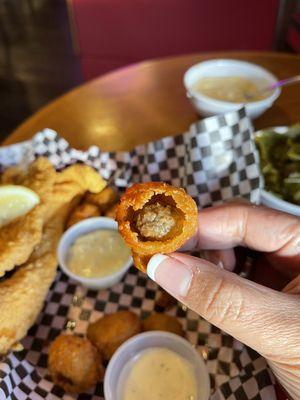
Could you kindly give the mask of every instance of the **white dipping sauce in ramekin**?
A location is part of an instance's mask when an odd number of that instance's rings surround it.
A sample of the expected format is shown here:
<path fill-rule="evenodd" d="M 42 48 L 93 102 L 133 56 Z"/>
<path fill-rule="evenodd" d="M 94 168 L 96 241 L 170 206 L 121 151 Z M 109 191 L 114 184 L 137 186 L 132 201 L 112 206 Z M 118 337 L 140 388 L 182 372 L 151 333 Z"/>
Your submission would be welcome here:
<path fill-rule="evenodd" d="M 125 365 L 120 377 L 119 386 L 119 399 L 124 400 L 196 400 L 197 398 L 197 383 L 193 367 L 191 363 L 177 353 L 167 348 L 155 347 L 140 352 L 137 356 L 130 360 Z"/>

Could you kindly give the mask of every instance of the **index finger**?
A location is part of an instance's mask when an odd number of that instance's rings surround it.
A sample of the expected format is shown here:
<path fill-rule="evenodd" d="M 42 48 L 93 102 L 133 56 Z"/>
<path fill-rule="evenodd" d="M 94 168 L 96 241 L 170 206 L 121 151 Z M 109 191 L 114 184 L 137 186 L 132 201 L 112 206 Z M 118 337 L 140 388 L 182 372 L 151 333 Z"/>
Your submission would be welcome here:
<path fill-rule="evenodd" d="M 189 241 L 196 247 L 203 249 L 226 249 L 241 245 L 260 251 L 274 253 L 283 257 L 298 257 L 300 262 L 300 218 L 265 207 L 241 203 L 228 203 L 220 206 L 209 208 L 199 211 L 198 217 L 199 221 L 197 235 Z"/>

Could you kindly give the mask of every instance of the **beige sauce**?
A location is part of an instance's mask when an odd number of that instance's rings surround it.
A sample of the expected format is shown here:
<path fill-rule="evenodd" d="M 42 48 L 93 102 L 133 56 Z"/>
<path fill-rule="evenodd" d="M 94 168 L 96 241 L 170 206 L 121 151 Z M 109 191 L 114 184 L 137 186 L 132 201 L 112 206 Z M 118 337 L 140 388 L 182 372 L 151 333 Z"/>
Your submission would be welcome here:
<path fill-rule="evenodd" d="M 114 230 L 104 229 L 102 230 L 97 230 L 81 236 L 75 240 L 69 250 L 67 261 L 67 265 L 72 272 L 77 275 L 88 278 L 97 278 L 106 276 L 118 271 L 128 259 L 130 255 L 130 251 L 123 240 L 120 234 Z"/>
<path fill-rule="evenodd" d="M 268 92 L 261 94 L 258 93 L 258 88 L 253 82 L 248 79 L 242 77 L 236 76 L 229 76 L 227 77 L 205 77 L 198 80 L 193 86 L 193 90 L 202 94 L 208 97 L 223 101 L 239 103 L 251 102 L 261 100 L 268 96 L 271 93 Z M 248 95 L 253 95 L 250 100 Z"/>
<path fill-rule="evenodd" d="M 177 353 L 165 348 L 153 348 L 142 351 L 138 358 L 130 361 L 125 365 L 124 370 L 126 374 L 124 380 L 120 382 L 122 387 L 122 391 L 121 400 L 197 400 L 197 389 L 196 378 L 191 364 Z"/>

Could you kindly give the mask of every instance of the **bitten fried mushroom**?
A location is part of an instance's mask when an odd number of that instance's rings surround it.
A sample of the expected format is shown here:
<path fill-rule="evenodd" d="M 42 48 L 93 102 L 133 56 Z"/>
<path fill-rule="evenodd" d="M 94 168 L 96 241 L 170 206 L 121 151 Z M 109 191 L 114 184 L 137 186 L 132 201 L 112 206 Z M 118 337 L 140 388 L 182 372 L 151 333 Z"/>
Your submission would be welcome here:
<path fill-rule="evenodd" d="M 182 189 L 164 183 L 154 182 L 146 183 L 136 184 L 129 188 L 122 197 L 118 207 L 116 217 L 119 227 L 120 232 L 127 244 L 131 247 L 135 264 L 140 270 L 145 271 L 147 263 L 153 254 L 158 253 L 169 253 L 178 249 L 195 233 L 197 226 L 197 206 L 193 199 Z"/>
<path fill-rule="evenodd" d="M 62 388 L 67 392 L 77 393 L 81 393 L 86 391 L 98 382 L 103 379 L 104 372 L 104 368 L 101 362 L 101 357 L 99 353 L 89 340 L 77 336 L 65 335 L 59 335 L 52 343 L 50 347 L 48 359 L 48 366 L 50 374 L 54 383 Z"/>

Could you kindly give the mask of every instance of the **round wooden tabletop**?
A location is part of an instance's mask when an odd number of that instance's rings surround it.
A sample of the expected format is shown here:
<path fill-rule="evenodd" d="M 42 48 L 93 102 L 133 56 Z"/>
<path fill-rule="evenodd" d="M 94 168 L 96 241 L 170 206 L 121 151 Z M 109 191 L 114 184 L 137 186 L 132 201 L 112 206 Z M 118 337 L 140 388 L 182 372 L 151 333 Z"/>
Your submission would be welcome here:
<path fill-rule="evenodd" d="M 237 52 L 233 53 L 213 53 L 186 55 L 178 57 L 162 59 L 144 62 L 120 69 L 82 85 L 54 101 L 40 110 L 18 127 L 3 143 L 5 145 L 29 139 L 38 131 L 47 127 L 55 130 L 69 141 L 72 146 L 80 149 L 84 149 L 91 145 L 97 145 L 103 150 L 128 150 L 139 144 L 168 135 L 174 135 L 185 131 L 191 123 L 200 118 L 196 113 L 186 96 L 182 81 L 184 72 L 192 65 L 203 60 L 215 58 L 232 58 L 249 61 L 260 65 L 270 70 L 280 79 L 299 74 L 300 68 L 300 56 L 280 53 L 254 53 Z M 291 124 L 300 121 L 300 95 L 299 86 L 295 85 L 285 88 L 273 107 L 253 123 L 257 129 L 270 126 Z"/>

